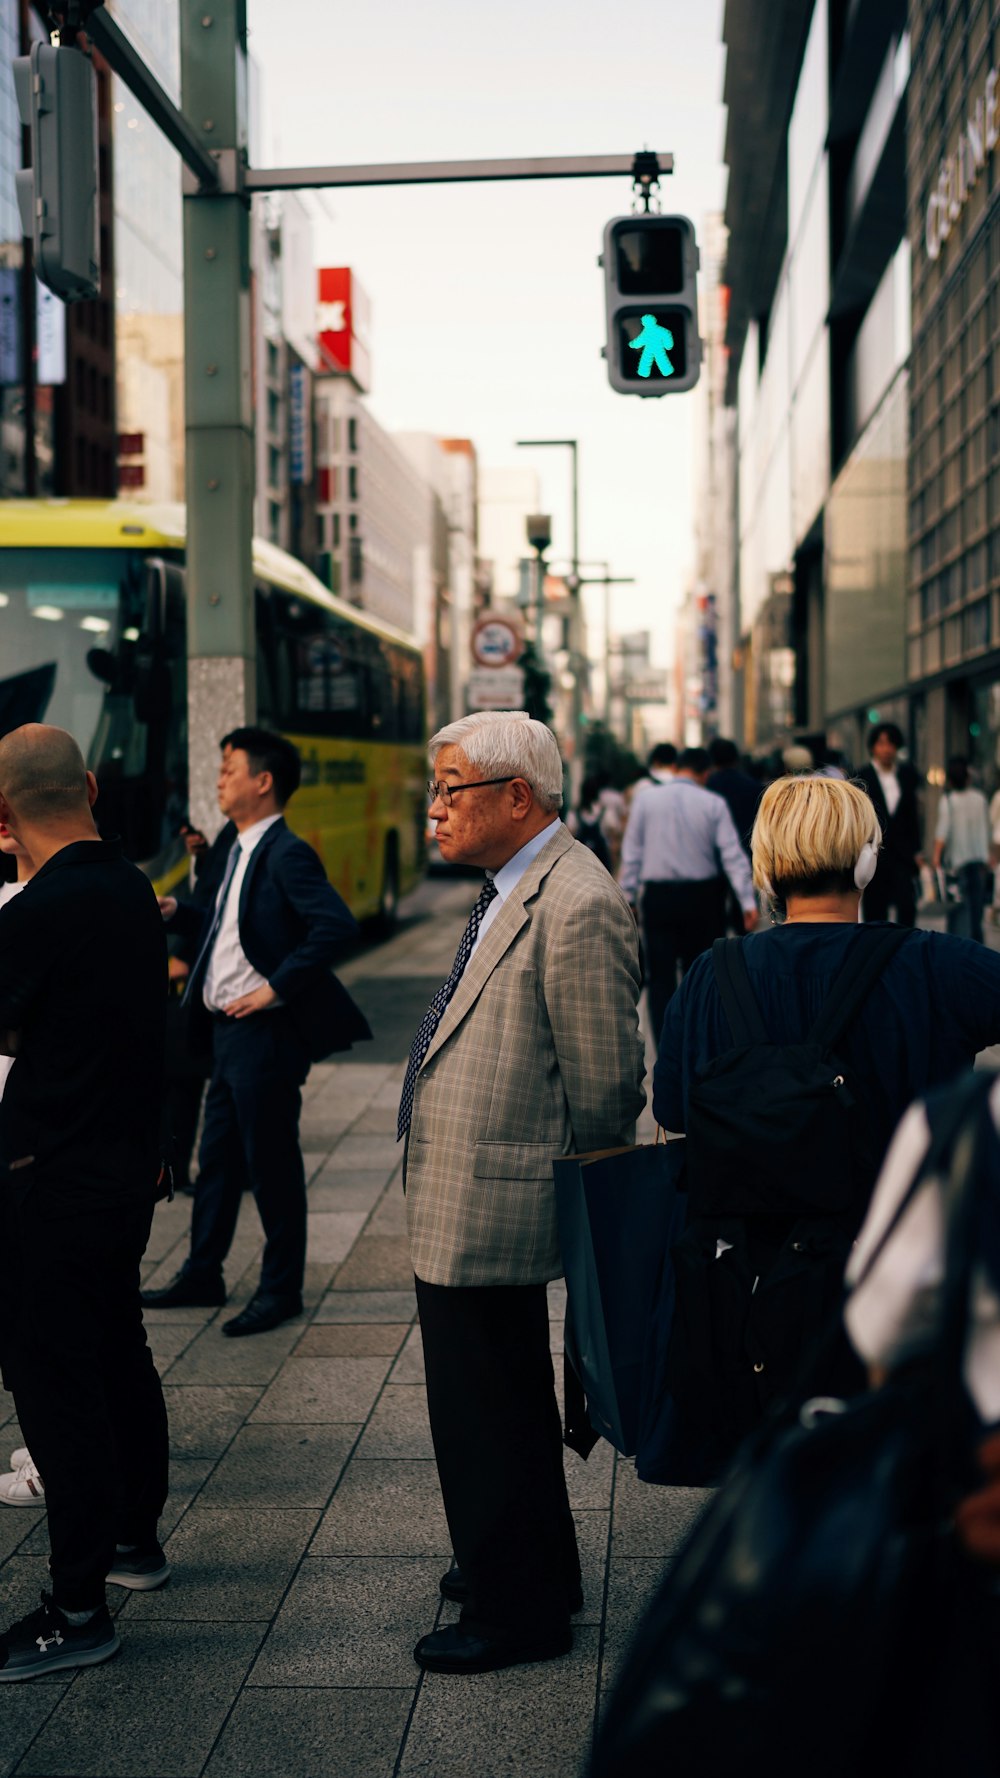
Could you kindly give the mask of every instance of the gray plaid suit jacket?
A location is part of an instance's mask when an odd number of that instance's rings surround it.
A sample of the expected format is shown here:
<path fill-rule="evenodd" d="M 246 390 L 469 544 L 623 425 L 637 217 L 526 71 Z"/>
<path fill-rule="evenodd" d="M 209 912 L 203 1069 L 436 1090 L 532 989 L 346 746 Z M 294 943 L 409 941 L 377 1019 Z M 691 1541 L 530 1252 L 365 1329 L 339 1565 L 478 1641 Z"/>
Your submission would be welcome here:
<path fill-rule="evenodd" d="M 635 923 L 624 897 L 600 861 L 561 827 L 533 861 L 483 937 L 449 1003 L 416 1080 L 405 1167 L 407 1215 L 414 1271 L 425 1282 L 449 1286 L 520 1285 L 549 1281 L 561 1274 L 551 1160 L 566 1153 L 630 1144 L 642 1105 L 644 1064 L 637 1014 L 640 974 Z"/>

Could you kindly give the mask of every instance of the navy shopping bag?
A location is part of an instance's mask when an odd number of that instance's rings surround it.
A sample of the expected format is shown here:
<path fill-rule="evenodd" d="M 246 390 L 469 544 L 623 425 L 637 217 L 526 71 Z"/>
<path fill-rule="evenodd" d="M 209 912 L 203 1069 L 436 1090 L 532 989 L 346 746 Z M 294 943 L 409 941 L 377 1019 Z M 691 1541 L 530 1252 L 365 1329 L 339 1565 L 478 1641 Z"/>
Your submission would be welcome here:
<path fill-rule="evenodd" d="M 672 1246 L 682 1232 L 685 1198 L 678 1190 L 682 1139 L 669 1139 L 664 1143 L 564 1157 L 553 1162 L 559 1235 L 567 1287 L 566 1356 L 585 1393 L 588 1417 L 594 1429 L 624 1455 L 634 1455 L 639 1441 L 651 1322 Z"/>

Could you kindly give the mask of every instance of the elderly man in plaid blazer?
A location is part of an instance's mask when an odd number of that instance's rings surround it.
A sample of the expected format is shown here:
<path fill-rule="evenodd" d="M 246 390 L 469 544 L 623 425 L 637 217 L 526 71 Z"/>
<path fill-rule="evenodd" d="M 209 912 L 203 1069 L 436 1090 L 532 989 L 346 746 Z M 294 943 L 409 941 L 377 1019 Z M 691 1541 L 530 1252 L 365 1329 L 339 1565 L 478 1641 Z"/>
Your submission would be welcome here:
<path fill-rule="evenodd" d="M 571 1648 L 571 1614 L 582 1606 L 579 1559 L 563 1473 L 561 1433 L 549 1348 L 546 1282 L 561 1275 L 551 1160 L 567 1153 L 631 1143 L 642 1103 L 643 1058 L 637 1018 L 640 972 L 634 922 L 624 897 L 595 854 L 576 842 L 559 820 L 563 769 L 553 734 L 521 712 L 478 713 L 451 724 L 431 740 L 431 812 L 444 858 L 482 867 L 487 874 L 448 979 L 437 992 L 414 1040 L 400 1107 L 399 1134 L 406 1137 L 405 1185 L 434 1447 L 455 1558 L 440 1590 L 463 1606 L 459 1622 L 421 1638 L 414 1656 L 429 1671 L 468 1673 L 556 1657 Z"/>

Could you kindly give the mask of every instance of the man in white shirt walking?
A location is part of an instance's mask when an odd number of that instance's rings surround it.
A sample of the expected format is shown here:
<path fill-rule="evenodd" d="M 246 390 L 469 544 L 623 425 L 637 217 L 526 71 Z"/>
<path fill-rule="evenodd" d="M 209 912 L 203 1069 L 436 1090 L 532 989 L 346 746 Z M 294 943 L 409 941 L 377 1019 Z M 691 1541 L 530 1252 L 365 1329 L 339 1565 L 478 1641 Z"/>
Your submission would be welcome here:
<path fill-rule="evenodd" d="M 710 768 L 709 754 L 702 748 L 690 748 L 681 753 L 673 780 L 648 786 L 633 801 L 622 849 L 621 886 L 633 910 L 641 911 L 647 968 L 649 1008 L 654 1036 L 658 1042 L 666 1007 L 677 985 L 678 963 L 683 974 L 700 953 L 725 933 L 726 879 L 742 911 L 744 928 L 750 932 L 759 920 L 749 863 L 726 802 L 706 786 Z"/>
<path fill-rule="evenodd" d="M 327 880 L 317 854 L 285 826 L 282 810 L 299 784 L 299 757 L 291 742 L 266 731 L 246 727 L 224 738 L 218 791 L 220 811 L 235 825 L 236 835 L 214 905 L 206 914 L 165 897 L 160 904 L 165 918 L 201 940 L 185 997 L 193 1020 L 210 1024 L 213 1064 L 206 1105 L 188 1260 L 168 1287 L 142 1293 L 147 1306 L 221 1305 L 227 1299 L 222 1267 L 231 1245 L 245 1182 L 254 1192 L 266 1238 L 260 1285 L 249 1305 L 222 1327 L 229 1337 L 261 1333 L 301 1313 L 306 1243 L 306 1188 L 298 1134 L 302 1087 L 311 1062 L 371 1034 L 363 1017 L 330 971 L 334 958 L 357 933 L 356 922 Z"/>

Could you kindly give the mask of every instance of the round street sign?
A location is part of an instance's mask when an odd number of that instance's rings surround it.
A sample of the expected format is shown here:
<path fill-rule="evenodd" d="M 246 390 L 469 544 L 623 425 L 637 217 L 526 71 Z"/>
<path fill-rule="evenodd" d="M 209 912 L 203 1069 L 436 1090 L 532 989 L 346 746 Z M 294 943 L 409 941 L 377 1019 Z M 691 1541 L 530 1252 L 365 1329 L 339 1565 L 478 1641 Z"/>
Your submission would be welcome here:
<path fill-rule="evenodd" d="M 474 627 L 472 638 L 472 652 L 475 662 L 482 667 L 496 668 L 510 665 L 517 661 L 523 650 L 523 643 L 520 628 L 515 618 L 506 614 L 483 613 Z"/>

